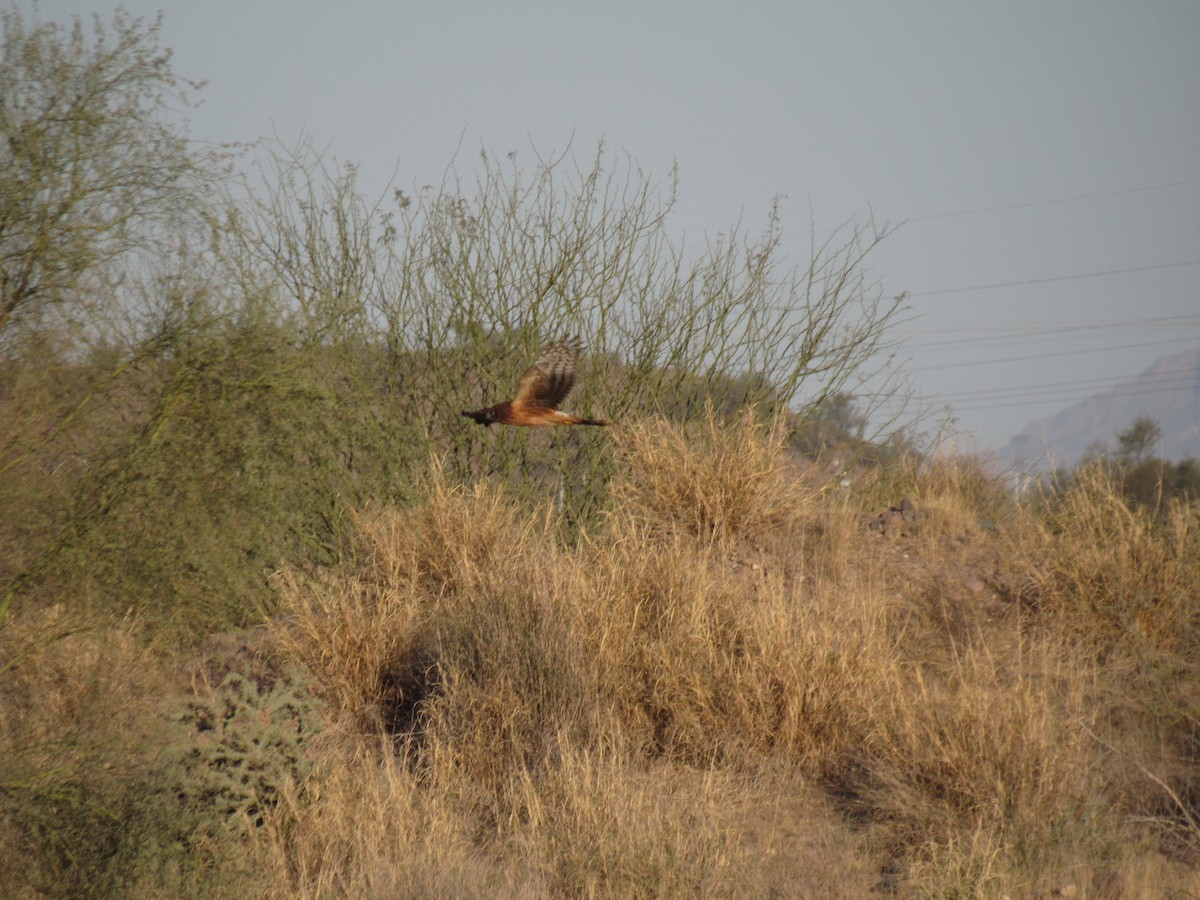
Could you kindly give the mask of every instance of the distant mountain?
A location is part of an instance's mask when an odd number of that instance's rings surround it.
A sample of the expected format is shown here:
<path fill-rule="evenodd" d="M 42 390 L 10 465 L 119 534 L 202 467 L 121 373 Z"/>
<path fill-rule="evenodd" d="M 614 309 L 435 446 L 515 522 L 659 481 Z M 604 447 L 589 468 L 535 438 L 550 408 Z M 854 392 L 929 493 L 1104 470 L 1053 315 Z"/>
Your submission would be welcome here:
<path fill-rule="evenodd" d="M 1128 429 L 1137 416 L 1147 415 L 1162 427 L 1163 437 L 1154 447 L 1154 455 L 1176 461 L 1188 456 L 1200 460 L 1200 348 L 1162 357 L 1141 374 L 1102 393 L 1070 405 L 1054 415 L 1029 423 L 998 455 L 1025 471 L 1075 465 L 1093 445 L 1102 444 L 1115 449 L 1118 434 Z"/>

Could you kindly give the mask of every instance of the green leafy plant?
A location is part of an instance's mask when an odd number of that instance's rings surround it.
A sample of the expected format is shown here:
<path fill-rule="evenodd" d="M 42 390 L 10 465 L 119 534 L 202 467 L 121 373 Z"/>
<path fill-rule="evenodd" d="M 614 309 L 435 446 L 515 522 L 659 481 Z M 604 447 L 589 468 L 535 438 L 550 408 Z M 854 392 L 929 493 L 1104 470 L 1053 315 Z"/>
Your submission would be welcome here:
<path fill-rule="evenodd" d="M 314 767 L 305 750 L 322 724 L 320 705 L 299 681 L 287 678 L 263 684 L 237 672 L 228 674 L 219 685 L 192 698 L 176 720 L 187 729 L 186 738 L 173 750 L 175 771 L 181 772 L 178 795 L 217 826 L 236 829 L 260 826 L 265 812 L 278 803 L 282 792 L 299 789 Z"/>

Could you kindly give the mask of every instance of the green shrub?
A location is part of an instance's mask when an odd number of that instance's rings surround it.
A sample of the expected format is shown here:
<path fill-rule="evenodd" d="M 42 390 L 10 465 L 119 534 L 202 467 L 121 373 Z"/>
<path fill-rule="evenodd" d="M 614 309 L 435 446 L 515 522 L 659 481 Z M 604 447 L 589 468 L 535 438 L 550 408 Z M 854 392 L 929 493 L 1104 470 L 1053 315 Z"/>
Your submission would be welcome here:
<path fill-rule="evenodd" d="M 178 796 L 217 827 L 240 829 L 261 826 L 264 813 L 278 803 L 281 792 L 301 786 L 314 767 L 305 750 L 315 731 L 322 727 L 319 706 L 302 684 L 288 678 L 262 684 L 234 671 L 218 685 L 193 697 L 177 721 L 187 729 L 186 738 L 173 750 L 173 769 L 179 773 Z"/>

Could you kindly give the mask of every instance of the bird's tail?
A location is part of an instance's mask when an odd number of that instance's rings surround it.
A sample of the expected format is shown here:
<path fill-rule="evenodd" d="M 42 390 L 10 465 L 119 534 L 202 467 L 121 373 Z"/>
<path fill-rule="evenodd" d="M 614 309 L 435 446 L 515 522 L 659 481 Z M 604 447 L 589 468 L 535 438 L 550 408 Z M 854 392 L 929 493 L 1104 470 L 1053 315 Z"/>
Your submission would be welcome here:
<path fill-rule="evenodd" d="M 567 424 L 576 425 L 607 426 L 609 423 L 605 421 L 596 419 L 576 417 L 572 416 L 571 421 Z"/>

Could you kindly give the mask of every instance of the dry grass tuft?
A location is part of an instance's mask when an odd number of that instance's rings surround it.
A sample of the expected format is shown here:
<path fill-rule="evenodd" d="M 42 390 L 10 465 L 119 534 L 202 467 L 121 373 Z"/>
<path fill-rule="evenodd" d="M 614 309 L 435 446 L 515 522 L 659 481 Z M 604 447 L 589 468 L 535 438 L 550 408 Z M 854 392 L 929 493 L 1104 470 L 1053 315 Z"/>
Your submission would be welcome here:
<path fill-rule="evenodd" d="M 0 629 L 0 837 L 0 883 L 10 896 L 173 895 L 183 891 L 220 892 L 233 881 L 252 891 L 255 879 L 237 858 L 241 848 L 205 840 L 201 833 L 208 810 L 191 806 L 181 799 L 183 773 L 170 767 L 171 743 L 180 734 L 163 713 L 174 699 L 172 673 L 140 636 L 135 623 L 82 617 L 57 606 L 11 615 Z"/>
<path fill-rule="evenodd" d="M 124 733 L 137 733 L 155 702 L 156 679 L 162 675 L 152 652 L 137 640 L 135 629 L 129 621 L 115 624 L 72 614 L 60 605 L 9 618 L 0 632 L 0 744 L 7 766 L 1 782 L 8 785 L 39 781 L 47 772 L 69 769 Z"/>
<path fill-rule="evenodd" d="M 303 795 L 289 794 L 254 842 L 260 866 L 273 874 L 269 895 L 280 897 L 386 896 L 393 897 L 474 896 L 502 892 L 504 872 L 495 870 L 472 843 L 472 825 L 456 811 L 452 799 L 428 787 L 392 758 L 387 749 L 362 742 L 338 749 L 321 767 L 325 774 Z"/>
<path fill-rule="evenodd" d="M 891 657 L 880 611 L 869 591 L 845 593 L 820 577 L 795 573 L 791 566 L 765 564 L 731 573 L 724 553 L 707 543 L 680 535 L 655 532 L 634 520 L 610 522 L 610 529 L 577 563 L 578 596 L 591 598 L 572 607 L 573 629 L 604 696 L 629 737 L 648 752 L 702 764 L 718 759 L 737 764 L 779 751 L 813 764 L 861 735 L 856 719 L 860 713 L 843 702 L 848 682 L 870 682 Z"/>
<path fill-rule="evenodd" d="M 612 432 L 618 449 L 620 473 L 610 488 L 613 505 L 622 516 L 634 516 L 657 528 L 678 528 L 701 540 L 761 539 L 780 527 L 787 527 L 812 501 L 817 492 L 801 485 L 785 463 L 786 431 L 780 422 L 762 423 L 753 408 L 745 410 L 737 421 L 730 421 L 708 408 L 704 420 L 688 428 L 663 420 L 644 420 Z"/>
<path fill-rule="evenodd" d="M 981 461 L 969 458 L 938 458 L 922 460 L 909 456 L 903 456 L 887 466 L 869 471 L 856 478 L 851 492 L 870 511 L 896 505 L 905 497 L 911 498 L 918 510 L 919 522 L 916 532 L 926 543 L 935 544 L 948 540 L 960 540 L 983 531 L 993 531 L 1003 527 L 1013 514 L 1015 506 L 1009 493 L 998 479 L 989 474 Z"/>
<path fill-rule="evenodd" d="M 1031 521 L 1029 530 L 1018 536 L 1012 549 L 1015 560 L 1024 563 L 1019 594 L 1035 613 L 1048 617 L 1069 636 L 1087 643 L 1103 658 L 1112 653 L 1136 654 L 1147 651 L 1190 652 L 1200 632 L 1200 605 L 1195 602 L 1200 566 L 1200 540 L 1196 509 L 1174 503 L 1161 519 L 1148 510 L 1130 507 L 1109 472 L 1099 465 L 1083 470 L 1059 498 L 1052 499 L 1045 519 Z"/>
<path fill-rule="evenodd" d="M 602 530 L 569 547 L 559 544 L 553 516 L 522 517 L 502 492 L 483 486 L 456 488 L 433 476 L 423 505 L 363 516 L 361 564 L 322 583 L 286 574 L 279 581 L 285 614 L 275 627 L 282 650 L 309 668 L 317 691 L 342 712 L 343 733 L 389 734 L 402 759 L 371 780 L 414 801 L 418 791 L 434 792 L 447 806 L 447 826 L 487 835 L 488 880 L 513 878 L 508 854 L 538 859 L 539 893 L 722 893 L 747 877 L 727 835 L 713 825 L 708 794 L 656 783 L 664 771 L 681 785 L 711 767 L 749 772 L 775 752 L 818 769 L 865 733 L 840 698 L 849 680 L 870 681 L 887 659 L 872 642 L 882 621 L 869 604 L 845 601 L 819 564 L 806 576 L 807 558 L 821 555 L 816 543 L 787 564 L 753 570 L 751 581 L 728 570 L 729 551 L 750 535 L 763 538 L 767 524 L 803 536 L 813 495 L 786 481 L 787 463 L 776 440 L 748 421 L 733 446 L 751 449 L 761 460 L 752 480 L 768 484 L 770 513 L 757 519 L 739 511 L 702 536 L 637 513 L 614 512 Z M 281 849 L 298 833 L 279 825 L 272 853 L 308 857 L 308 848 Z M 418 709 L 399 729 L 380 707 Z M 368 863 L 359 858 L 350 865 L 363 885 Z M 666 451 L 645 440 L 642 451 L 664 460 Z M 299 798 L 290 813 L 298 823 L 308 818 Z"/>
<path fill-rule="evenodd" d="M 337 710 L 348 735 L 389 735 L 427 764 L 431 754 L 453 755 L 489 793 L 482 803 L 493 803 L 509 767 L 540 758 L 559 727 L 589 727 L 587 682 L 558 607 L 555 540 L 547 518 L 542 529 L 522 519 L 503 491 L 479 485 L 472 489 L 448 486 L 434 469 L 425 503 L 408 511 L 387 510 L 362 518 L 362 564 L 320 582 L 285 574 L 280 581 L 284 615 L 275 626 L 280 648 L 312 672 L 315 690 Z"/>
<path fill-rule="evenodd" d="M 749 884 L 768 892 L 796 873 L 752 864 L 753 825 L 735 811 L 755 794 L 757 773 L 782 766 L 817 788 L 862 840 L 883 885 L 905 885 L 921 893 L 968 895 L 1057 889 L 1082 865 L 1119 873 L 1146 862 L 1128 850 L 1137 831 L 1120 818 L 1145 749 L 1136 742 L 1105 746 L 1112 727 L 1111 683 L 1084 641 L 990 592 L 1001 545 L 1039 533 L 1035 513 L 1017 507 L 973 465 L 933 464 L 848 493 L 817 495 L 782 451 L 779 434 L 750 419 L 724 426 L 711 416 L 697 437 L 656 422 L 632 426 L 618 437 L 625 462 L 604 525 L 564 545 L 553 514 L 524 515 L 499 489 L 449 486 L 435 471 L 421 506 L 362 517 L 362 564 L 324 584 L 281 581 L 287 611 L 279 635 L 344 707 L 371 708 L 389 672 L 420 700 L 420 727 L 397 728 L 362 714 L 348 718 L 365 734 L 387 733 L 400 755 L 356 754 L 378 799 L 323 794 L 330 804 L 398 803 L 438 838 L 387 836 L 383 843 L 415 840 L 415 883 L 388 862 L 388 851 L 342 837 L 341 889 L 507 891 L 520 884 L 536 895 L 729 893 Z M 919 505 L 917 531 L 886 542 L 861 527 L 864 497 L 901 486 Z M 280 860 L 328 855 L 316 822 L 355 821 L 352 812 L 329 812 L 305 827 L 275 824 L 271 848 Z M 1127 530 L 1124 539 L 1148 542 L 1121 564 L 1153 564 L 1159 575 L 1184 538 L 1171 530 Z M 330 892 L 313 873 L 290 883 L 298 891 Z M 952 639 L 937 637 L 950 623 L 928 612 L 955 609 Z M 288 813 L 297 824 L 310 820 L 299 798 Z M 1081 615 L 1077 627 L 1102 632 L 1107 626 Z M 1070 593 L 1079 584 L 1045 579 Z M 1078 528 L 1082 509 L 1063 513 Z"/>
<path fill-rule="evenodd" d="M 284 617 L 273 623 L 273 633 L 283 655 L 303 666 L 311 675 L 316 693 L 328 704 L 335 725 L 351 734 L 401 732 L 413 726 L 420 704 L 430 692 L 431 669 L 435 662 L 427 635 L 428 618 L 401 586 L 388 586 L 353 575 L 325 583 L 307 580 L 297 573 L 285 572 L 278 577 L 278 586 L 285 603 Z"/>
<path fill-rule="evenodd" d="M 876 838 L 906 849 L 915 866 L 913 877 L 951 875 L 972 893 L 991 893 L 1002 887 L 1011 891 L 1026 877 L 1058 862 L 1064 844 L 1075 854 L 1111 851 L 1101 836 L 1111 827 L 1104 797 L 1107 785 L 1099 764 L 1103 751 L 1090 735 L 1098 714 L 1089 671 L 1061 645 L 1027 641 L 1018 659 L 999 659 L 985 648 L 967 650 L 949 670 L 897 669 L 890 685 L 876 685 L 872 697 L 872 732 L 863 750 L 862 779 L 856 801 L 878 825 Z"/>
<path fill-rule="evenodd" d="M 358 516 L 358 563 L 325 579 L 311 579 L 289 571 L 278 576 L 284 607 L 273 628 L 283 650 L 316 673 L 318 688 L 358 733 L 400 732 L 434 689 L 459 676 L 452 658 L 465 642 L 488 654 L 533 623 L 540 611 L 522 602 L 548 575 L 542 550 L 552 553 L 549 536 L 520 515 L 503 490 L 480 483 L 471 488 L 447 485 L 436 462 L 427 481 L 425 502 L 410 510 L 389 509 Z M 483 660 L 474 652 L 467 654 L 478 663 Z"/>
<path fill-rule="evenodd" d="M 1161 845 L 1191 860 L 1200 859 L 1200 778 L 1197 767 L 1200 727 L 1200 617 L 1196 585 L 1200 583 L 1200 541 L 1196 507 L 1174 504 L 1161 515 L 1128 504 L 1108 471 L 1098 466 L 1081 470 L 1061 495 L 1047 498 L 1045 515 L 1027 519 L 1022 529 L 1014 531 L 1006 553 L 1012 561 L 1011 589 L 1037 626 L 1078 649 L 1098 668 L 1100 691 L 1093 741 L 1104 750 L 1110 801 L 1117 810 L 1155 825 L 1154 834 Z"/>
<path fill-rule="evenodd" d="M 857 842 L 824 816 L 819 798 L 792 780 L 739 778 L 664 762 L 633 759 L 609 747 L 579 748 L 564 734 L 552 765 L 514 769 L 504 787 L 507 815 L 481 821 L 461 770 L 437 765 L 418 771 L 396 764 L 387 747 L 363 745 L 337 754 L 317 788 L 304 797 L 292 794 L 259 836 L 255 850 L 260 867 L 271 874 L 271 896 L 485 896 L 548 897 L 575 896 L 768 896 L 798 892 L 805 896 L 835 896 L 847 890 L 865 892 L 874 879 L 855 852 Z M 803 798 L 799 805 L 779 799 L 783 787 Z"/>
<path fill-rule="evenodd" d="M 549 896 L 728 896 L 737 892 L 751 874 L 751 863 L 731 839 L 728 823 L 730 806 L 744 795 L 744 790 L 688 769 L 662 764 L 644 766 L 606 750 L 587 751 L 565 744 L 557 765 L 542 776 L 525 770 L 514 784 L 516 816 L 507 851 L 513 858 L 532 860 L 539 892 Z"/>

